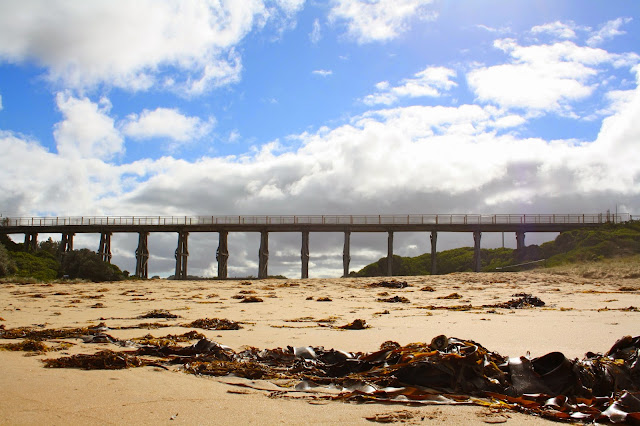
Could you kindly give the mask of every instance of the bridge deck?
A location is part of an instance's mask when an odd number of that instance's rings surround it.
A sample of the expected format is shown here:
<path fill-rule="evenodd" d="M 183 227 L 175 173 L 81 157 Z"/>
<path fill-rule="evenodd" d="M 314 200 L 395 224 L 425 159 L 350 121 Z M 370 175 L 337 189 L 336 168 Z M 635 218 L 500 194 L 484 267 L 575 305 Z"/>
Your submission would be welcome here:
<path fill-rule="evenodd" d="M 588 226 L 598 226 L 609 222 L 617 223 L 629 220 L 628 215 L 596 214 L 539 214 L 519 215 L 515 214 L 477 215 L 463 215 L 450 214 L 446 215 L 322 215 L 280 216 L 165 216 L 62 217 L 3 218 L 0 222 L 0 233 L 6 234 L 32 232 L 52 233 L 65 232 L 84 233 L 107 232 L 177 232 L 181 231 L 200 232 L 264 232 L 412 232 L 428 231 L 459 232 L 479 231 L 484 232 L 558 232 Z"/>

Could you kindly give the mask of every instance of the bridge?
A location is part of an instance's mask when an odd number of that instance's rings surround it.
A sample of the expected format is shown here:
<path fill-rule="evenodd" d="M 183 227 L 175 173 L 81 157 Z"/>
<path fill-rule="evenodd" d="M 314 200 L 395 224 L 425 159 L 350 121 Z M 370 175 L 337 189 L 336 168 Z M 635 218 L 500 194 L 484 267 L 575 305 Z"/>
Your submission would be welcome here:
<path fill-rule="evenodd" d="M 609 223 L 620 223 L 635 219 L 627 214 L 504 214 L 484 215 L 461 214 L 405 215 L 322 215 L 278 216 L 165 216 L 65 217 L 10 217 L 0 218 L 0 234 L 24 234 L 24 248 L 29 251 L 36 251 L 38 233 L 61 233 L 61 254 L 73 250 L 73 236 L 79 233 L 100 233 L 98 253 L 105 262 L 111 262 L 111 237 L 113 233 L 137 233 L 139 237 L 136 252 L 136 268 L 135 275 L 141 278 L 148 278 L 149 247 L 147 243 L 149 232 L 176 232 L 177 236 L 175 279 L 187 279 L 188 241 L 189 233 L 196 232 L 218 233 L 219 241 L 216 255 L 219 279 L 226 279 L 229 254 L 227 241 L 229 232 L 260 232 L 260 237 L 258 278 L 266 278 L 268 274 L 268 241 L 270 232 L 301 232 L 301 278 L 308 278 L 309 264 L 309 233 L 314 232 L 344 232 L 343 261 L 344 276 L 348 276 L 350 259 L 350 236 L 352 232 L 386 232 L 388 236 L 387 275 L 392 276 L 393 238 L 395 232 L 430 232 L 431 254 L 431 274 L 437 274 L 436 251 L 438 232 L 471 232 L 474 239 L 474 271 L 480 271 L 480 253 L 482 232 L 515 232 L 517 249 L 525 248 L 525 234 L 529 232 L 562 232 L 583 227 L 597 227 Z"/>

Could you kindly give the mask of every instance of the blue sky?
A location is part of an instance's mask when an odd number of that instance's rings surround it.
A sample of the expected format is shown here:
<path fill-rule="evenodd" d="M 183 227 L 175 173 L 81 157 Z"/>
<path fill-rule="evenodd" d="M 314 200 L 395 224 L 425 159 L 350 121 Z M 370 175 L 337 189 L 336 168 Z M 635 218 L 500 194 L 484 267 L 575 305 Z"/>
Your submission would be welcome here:
<path fill-rule="evenodd" d="M 195 2 L 143 1 L 62 2 L 54 1 L 2 2 L 0 11 L 0 213 L 5 216 L 60 215 L 157 215 L 428 213 L 547 213 L 623 211 L 637 215 L 640 208 L 640 88 L 640 1 L 536 1 L 300 0 Z M 330 237 L 312 239 L 311 275 L 338 275 L 342 268 Z M 230 273 L 254 273 L 254 235 L 231 241 Z M 298 237 L 281 237 L 279 257 L 270 259 L 271 271 L 296 276 L 299 265 Z M 384 255 L 384 246 L 373 237 L 363 239 L 353 267 Z M 398 254 L 415 255 L 429 250 L 425 236 L 406 236 L 396 241 Z M 171 270 L 174 235 L 156 243 L 168 247 L 149 266 L 161 273 Z M 114 260 L 131 270 L 134 238 L 123 237 L 118 241 Z M 193 273 L 211 274 L 216 262 L 204 254 L 190 262 Z M 454 237 L 440 248 L 471 244 Z M 86 246 L 97 246 L 90 236 L 85 236 Z"/>

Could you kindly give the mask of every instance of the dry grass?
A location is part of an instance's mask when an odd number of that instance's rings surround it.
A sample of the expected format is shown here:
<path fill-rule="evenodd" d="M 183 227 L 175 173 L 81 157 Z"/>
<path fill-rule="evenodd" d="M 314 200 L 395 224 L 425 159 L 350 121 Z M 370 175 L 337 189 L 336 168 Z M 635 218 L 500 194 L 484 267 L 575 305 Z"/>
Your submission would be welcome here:
<path fill-rule="evenodd" d="M 557 275 L 576 275 L 585 278 L 600 279 L 604 278 L 635 279 L 640 278 L 640 255 L 610 259 L 594 262 L 570 264 L 544 269 L 539 269 L 539 271 Z"/>

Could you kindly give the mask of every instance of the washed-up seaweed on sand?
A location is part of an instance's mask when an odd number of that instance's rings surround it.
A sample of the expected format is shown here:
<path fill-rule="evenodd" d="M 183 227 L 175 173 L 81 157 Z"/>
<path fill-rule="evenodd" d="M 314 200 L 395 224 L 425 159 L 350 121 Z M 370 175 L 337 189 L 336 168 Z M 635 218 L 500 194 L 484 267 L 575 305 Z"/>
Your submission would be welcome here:
<path fill-rule="evenodd" d="M 640 422 L 640 337 L 626 336 L 619 340 L 605 354 L 588 352 L 582 360 L 569 360 L 561 352 L 553 352 L 537 358 L 519 357 L 509 358 L 488 350 L 476 342 L 440 335 L 427 343 L 413 343 L 402 347 L 397 342 L 385 342 L 378 351 L 371 353 L 353 353 L 318 347 L 293 347 L 270 349 L 246 348 L 239 352 L 205 338 L 187 347 L 169 346 L 145 346 L 130 352 L 99 352 L 96 356 L 84 355 L 44 361 L 51 367 L 102 368 L 123 368 L 153 364 L 140 356 L 160 357 L 159 363 L 166 365 L 180 365 L 185 371 L 195 374 L 219 376 L 230 374 L 251 379 L 274 379 L 299 380 L 295 392 L 314 391 L 314 398 L 364 402 L 472 404 L 516 410 L 556 420 L 579 422 Z M 340 393 L 316 392 L 327 386 L 339 389 Z"/>
<path fill-rule="evenodd" d="M 192 322 L 180 325 L 183 327 L 188 327 L 204 329 L 209 330 L 237 330 L 242 328 L 240 323 L 228 319 L 210 318 L 203 318 L 201 319 L 197 319 Z"/>
<path fill-rule="evenodd" d="M 370 287 L 382 287 L 387 288 L 400 289 L 410 287 L 410 284 L 407 283 L 407 281 L 401 281 L 397 280 L 393 279 L 395 280 L 386 281 L 382 281 L 368 284 L 367 286 Z"/>

